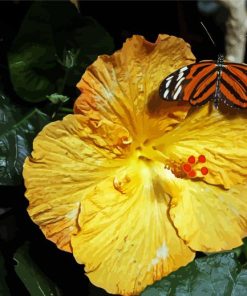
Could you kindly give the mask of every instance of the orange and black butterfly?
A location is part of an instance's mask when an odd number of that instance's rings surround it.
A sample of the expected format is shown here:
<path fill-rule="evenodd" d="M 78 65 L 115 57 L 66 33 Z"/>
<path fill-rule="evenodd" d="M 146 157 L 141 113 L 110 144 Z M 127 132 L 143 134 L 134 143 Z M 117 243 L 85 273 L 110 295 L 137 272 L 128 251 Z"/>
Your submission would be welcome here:
<path fill-rule="evenodd" d="M 189 102 L 193 106 L 206 104 L 209 101 L 213 101 L 216 108 L 217 108 L 220 101 L 224 102 L 224 103 L 233 107 L 247 108 L 247 64 L 224 62 L 224 58 L 223 55 L 219 55 L 217 61 L 207 60 L 192 64 L 177 70 L 164 79 L 160 86 L 159 92 L 161 97 L 165 100 L 180 100 Z"/>

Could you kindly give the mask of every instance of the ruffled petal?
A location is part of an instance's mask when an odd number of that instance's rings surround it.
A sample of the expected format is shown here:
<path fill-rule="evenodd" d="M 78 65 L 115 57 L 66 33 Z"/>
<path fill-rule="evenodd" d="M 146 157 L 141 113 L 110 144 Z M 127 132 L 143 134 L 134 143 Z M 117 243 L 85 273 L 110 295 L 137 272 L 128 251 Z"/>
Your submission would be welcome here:
<path fill-rule="evenodd" d="M 123 127 L 104 120 L 97 123 L 80 115 L 67 115 L 64 120 L 52 123 L 46 126 L 36 138 L 34 141 L 34 150 L 31 157 L 26 159 L 23 173 L 27 190 L 25 194 L 29 201 L 29 206 L 28 210 L 29 214 L 35 223 L 39 225 L 46 237 L 56 243 L 58 247 L 64 250 L 71 251 L 70 240 L 72 234 L 78 232 L 77 221 L 80 209 L 80 204 L 83 197 L 91 187 L 104 179 L 106 175 L 110 175 L 117 167 L 122 166 L 126 156 L 129 152 L 129 146 L 131 142 L 128 131 Z"/>
<path fill-rule="evenodd" d="M 236 184 L 242 184 L 246 183 L 247 177 L 247 131 L 246 127 L 247 117 L 246 112 L 238 110 L 236 111 L 232 110 L 227 113 L 221 112 L 213 108 L 209 104 L 201 108 L 196 108 L 192 114 L 188 115 L 184 121 L 163 137 L 159 138 L 153 145 L 164 154 L 166 158 L 177 164 L 182 164 L 187 162 L 189 156 L 194 155 L 197 161 L 200 155 L 205 155 L 206 159 L 206 163 L 198 163 L 195 167 L 198 173 L 197 177 L 208 183 L 216 185 L 220 185 L 227 189 Z M 208 174 L 202 175 L 199 170 L 205 165 L 208 170 Z"/>
<path fill-rule="evenodd" d="M 80 231 L 72 237 L 73 254 L 78 262 L 85 265 L 85 270 L 90 280 L 94 285 L 102 287 L 110 293 L 125 295 L 137 295 L 148 285 L 193 260 L 194 254 L 177 235 L 175 230 L 169 220 L 167 214 L 169 199 L 166 195 L 162 179 L 160 175 L 163 170 L 162 166 L 158 165 L 150 167 L 142 159 L 118 170 L 114 178 L 110 177 L 95 187 L 83 200 L 79 219 Z"/>
<path fill-rule="evenodd" d="M 223 189 L 218 186 L 209 185 L 203 182 L 197 182 L 190 180 L 185 180 L 179 179 L 174 176 L 165 182 L 167 192 L 172 196 L 170 206 L 169 213 L 172 221 L 178 232 L 178 234 L 185 242 L 188 246 L 197 251 L 210 252 L 214 252 L 226 250 L 230 250 L 243 244 L 242 239 L 247 235 L 247 209 L 246 196 L 247 184 L 237 185 L 228 190 Z"/>
<path fill-rule="evenodd" d="M 174 125 L 174 119 L 186 116 L 189 106 L 179 109 L 177 107 L 175 116 L 171 116 L 168 121 L 166 116 L 169 112 L 161 113 L 170 104 L 161 100 L 158 95 L 158 89 L 161 82 L 165 77 L 175 70 L 181 67 L 191 63 L 195 60 L 189 46 L 181 39 L 166 35 L 160 35 L 155 43 L 148 42 L 141 36 L 134 36 L 125 42 L 122 49 L 109 56 L 104 55 L 98 57 L 97 61 L 88 67 L 80 82 L 76 85 L 82 93 L 75 103 L 75 112 L 86 115 L 89 117 L 103 117 L 113 122 L 124 125 L 135 139 L 142 141 L 146 138 L 153 137 L 153 133 L 161 135 L 168 129 L 167 127 Z M 153 118 L 149 129 L 147 123 L 150 118 Z M 154 123 L 158 120 L 157 124 Z"/>

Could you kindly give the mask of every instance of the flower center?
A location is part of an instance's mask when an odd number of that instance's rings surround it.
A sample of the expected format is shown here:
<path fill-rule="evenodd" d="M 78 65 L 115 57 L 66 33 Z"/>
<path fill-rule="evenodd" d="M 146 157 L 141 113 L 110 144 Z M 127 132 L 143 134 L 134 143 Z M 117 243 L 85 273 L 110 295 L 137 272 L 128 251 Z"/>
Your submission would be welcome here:
<path fill-rule="evenodd" d="M 177 178 L 190 178 L 188 179 L 197 178 L 201 178 L 208 174 L 209 171 L 206 165 L 206 156 L 202 154 L 198 156 L 190 155 L 185 161 L 183 160 L 177 161 L 179 160 L 174 160 L 170 159 L 160 151 L 154 146 L 148 145 L 150 144 L 145 142 L 139 145 L 135 148 L 137 155 L 136 153 L 138 159 L 147 162 L 155 161 L 158 162 L 163 163 L 165 168 L 170 170 Z"/>
<path fill-rule="evenodd" d="M 188 157 L 187 162 L 180 162 L 180 163 L 172 161 L 169 164 L 166 168 L 169 168 L 177 178 L 194 178 L 198 177 L 200 178 L 208 174 L 208 168 L 204 165 L 202 164 L 206 163 L 206 159 L 205 155 L 199 155 L 197 159 L 194 155 L 192 155 Z"/>

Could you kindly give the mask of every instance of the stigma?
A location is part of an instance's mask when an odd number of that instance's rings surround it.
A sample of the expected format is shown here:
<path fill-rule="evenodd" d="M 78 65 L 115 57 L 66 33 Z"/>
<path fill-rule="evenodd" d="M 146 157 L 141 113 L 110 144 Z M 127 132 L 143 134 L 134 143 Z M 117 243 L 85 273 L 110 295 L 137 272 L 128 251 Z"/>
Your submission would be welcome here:
<path fill-rule="evenodd" d="M 178 162 L 180 163 L 173 161 L 169 161 L 169 165 L 166 165 L 165 168 L 169 168 L 174 175 L 178 178 L 186 178 L 190 179 L 197 178 L 201 178 L 205 176 L 210 172 L 205 164 L 206 162 L 206 157 L 205 155 L 193 156 L 195 155 L 190 155 L 184 163 L 184 161 Z"/>

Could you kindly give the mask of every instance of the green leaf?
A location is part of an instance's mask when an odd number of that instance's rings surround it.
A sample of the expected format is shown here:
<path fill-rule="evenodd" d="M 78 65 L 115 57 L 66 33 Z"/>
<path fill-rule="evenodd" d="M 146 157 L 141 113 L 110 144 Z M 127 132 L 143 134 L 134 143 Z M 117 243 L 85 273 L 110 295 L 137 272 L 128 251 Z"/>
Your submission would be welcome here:
<path fill-rule="evenodd" d="M 22 99 L 32 102 L 39 102 L 47 99 L 46 96 L 57 92 L 62 93 L 65 84 L 74 86 L 79 80 L 87 66 L 94 61 L 99 54 L 111 53 L 113 50 L 113 41 L 109 34 L 91 17 L 82 17 L 78 12 L 75 6 L 69 2 L 36 1 L 32 5 L 25 18 L 9 53 L 8 57 L 11 79 L 16 92 Z"/>
<path fill-rule="evenodd" d="M 28 109 L 11 104 L 8 98 L 0 92 L 0 185 L 17 185 L 22 183 L 22 169 L 24 160 L 31 152 L 33 139 L 37 134 L 49 121 L 49 117 L 37 109 Z"/>
<path fill-rule="evenodd" d="M 52 94 L 46 97 L 54 104 L 63 103 L 64 103 L 68 101 L 69 99 L 69 97 L 56 93 Z"/>
<path fill-rule="evenodd" d="M 246 267 L 241 268 L 241 266 L 234 253 L 224 253 L 211 255 L 203 258 L 197 259 L 185 267 L 183 267 L 168 276 L 148 287 L 142 292 L 141 296 L 199 296 L 245 296 L 247 289 L 247 271 Z"/>
<path fill-rule="evenodd" d="M 5 267 L 4 260 L 2 253 L 0 251 L 0 295 L 8 296 L 12 295 L 11 294 L 7 285 L 6 280 L 6 275 L 7 275 Z"/>
<path fill-rule="evenodd" d="M 20 247 L 17 251 L 14 256 L 16 263 L 15 270 L 17 274 L 22 281 L 26 288 L 32 296 L 56 296 L 61 295 L 57 287 L 40 269 L 29 254 L 29 248 L 28 244 L 24 244 L 24 245 Z"/>

